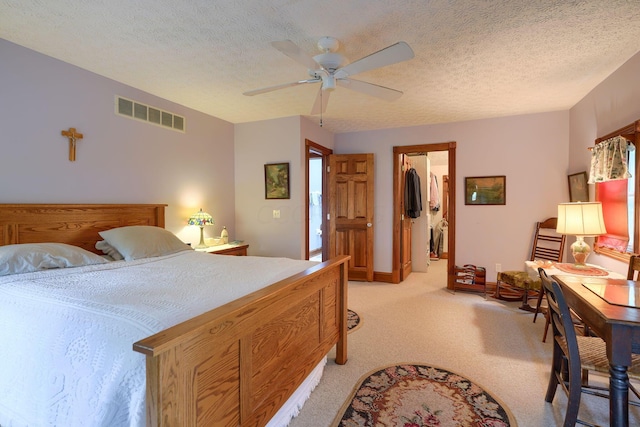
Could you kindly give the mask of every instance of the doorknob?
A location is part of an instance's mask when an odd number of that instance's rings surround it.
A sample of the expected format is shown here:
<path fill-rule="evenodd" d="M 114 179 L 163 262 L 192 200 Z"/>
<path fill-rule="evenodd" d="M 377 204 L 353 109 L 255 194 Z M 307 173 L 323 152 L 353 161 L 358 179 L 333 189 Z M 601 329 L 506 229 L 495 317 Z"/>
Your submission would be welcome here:
<path fill-rule="evenodd" d="M 372 223 L 367 223 L 367 227 L 369 228 L 372 227 Z"/>

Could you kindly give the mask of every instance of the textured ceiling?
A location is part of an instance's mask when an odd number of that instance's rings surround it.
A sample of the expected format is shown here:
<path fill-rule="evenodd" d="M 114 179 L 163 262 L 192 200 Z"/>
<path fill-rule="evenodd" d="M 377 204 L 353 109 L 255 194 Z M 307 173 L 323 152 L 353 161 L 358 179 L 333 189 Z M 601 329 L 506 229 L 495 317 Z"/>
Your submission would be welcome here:
<path fill-rule="evenodd" d="M 358 79 L 403 91 L 401 99 L 390 103 L 339 87 L 332 93 L 323 120 L 324 127 L 335 133 L 448 122 L 568 109 L 640 49 L 640 0 L 588 0 L 584 1 L 510 0 L 270 0 L 0 0 L 0 37 L 7 40 L 233 123 L 309 114 L 319 85 L 304 85 L 250 97 L 242 95 L 245 91 L 307 78 L 307 69 L 272 47 L 269 42 L 289 39 L 311 55 L 317 54 L 316 41 L 327 34 L 341 41 L 340 52 L 351 62 L 399 41 L 406 41 L 415 51 L 415 59 L 356 75 Z"/>

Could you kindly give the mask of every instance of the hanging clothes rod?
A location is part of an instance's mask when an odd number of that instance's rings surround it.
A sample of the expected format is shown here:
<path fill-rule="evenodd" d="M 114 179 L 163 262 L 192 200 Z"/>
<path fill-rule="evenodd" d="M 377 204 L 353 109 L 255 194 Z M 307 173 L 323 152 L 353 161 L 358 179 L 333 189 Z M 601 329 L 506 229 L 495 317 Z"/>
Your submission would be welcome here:
<path fill-rule="evenodd" d="M 622 136 L 623 138 L 627 139 L 627 145 L 635 147 L 634 143 L 623 136 L 622 135 L 618 135 L 618 136 Z M 592 151 L 595 147 L 595 146 L 593 147 L 587 147 L 587 150 Z M 600 142 L 602 142 L 607 140 L 604 140 Z M 613 136 L 612 138 L 614 138 Z M 608 139 L 610 139 L 609 137 Z"/>
<path fill-rule="evenodd" d="M 640 134 L 640 120 L 637 120 L 632 123 L 615 131 L 603 136 L 596 139 L 595 141 L 596 145 L 608 139 L 618 136 L 624 137 L 629 143 L 633 145 L 637 138 L 637 135 Z M 587 147 L 588 150 L 592 151 L 594 147 Z"/>

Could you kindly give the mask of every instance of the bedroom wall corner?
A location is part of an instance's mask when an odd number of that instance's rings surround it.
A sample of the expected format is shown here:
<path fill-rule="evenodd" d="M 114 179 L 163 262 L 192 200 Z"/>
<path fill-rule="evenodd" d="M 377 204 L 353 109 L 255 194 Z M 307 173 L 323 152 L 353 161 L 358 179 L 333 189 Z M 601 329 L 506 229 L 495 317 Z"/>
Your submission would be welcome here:
<path fill-rule="evenodd" d="M 640 74 L 640 52 L 638 52 L 577 103 L 570 111 L 570 137 L 568 173 L 573 173 L 585 171 L 589 174 L 591 156 L 587 148 L 593 146 L 596 138 L 605 135 L 640 119 L 640 86 L 637 81 Z M 621 273 L 626 274 L 626 264 L 609 257 L 593 253 L 590 258 L 590 262 Z M 595 185 L 589 185 L 590 199 L 595 200 Z M 568 246 L 574 241 L 574 237 L 569 237 Z"/>
<path fill-rule="evenodd" d="M 0 157 L 0 203 L 167 203 L 166 227 L 188 243 L 199 239 L 199 228 L 186 226 L 187 217 L 201 207 L 214 217 L 217 225 L 204 229 L 207 236 L 218 235 L 223 224 L 232 232 L 235 227 L 234 202 L 233 124 L 224 121 L 14 44 L 0 38 L 0 126 L 3 130 L 3 153 Z M 115 94 L 183 116 L 186 120 L 186 133 L 115 115 Z M 78 144 L 75 163 L 68 160 L 68 140 L 61 136 L 61 130 L 74 127 L 85 136 Z"/>
<path fill-rule="evenodd" d="M 235 185 L 235 220 L 237 231 L 235 238 L 243 240 L 249 245 L 248 255 L 286 257 L 300 260 L 300 240 L 302 236 L 299 225 L 301 220 L 300 203 L 300 189 L 304 181 L 301 177 L 300 150 L 300 122 L 297 116 L 278 119 L 236 124 L 234 133 Z M 269 163 L 289 163 L 289 175 L 290 199 L 265 199 L 265 188 L 264 165 Z M 280 217 L 274 219 L 273 210 L 279 211 Z"/>
<path fill-rule="evenodd" d="M 300 142 L 302 149 L 300 163 L 302 167 L 301 173 L 303 174 L 301 177 L 303 185 L 301 185 L 301 210 L 304 214 L 306 204 L 309 196 L 304 185 L 304 177 L 309 166 L 306 160 L 306 140 L 309 140 L 326 148 L 333 150 L 335 145 L 335 135 L 331 132 L 320 126 L 318 117 L 310 119 L 305 117 L 300 117 L 301 127 L 301 133 Z M 306 232 L 306 224 L 304 220 L 300 223 L 301 230 L 300 259 L 304 259 L 307 252 L 305 246 L 306 241 L 304 237 Z M 323 200 L 327 200 L 327 195 L 325 195 Z"/>
<path fill-rule="evenodd" d="M 569 111 L 562 111 L 431 125 L 338 134 L 336 138 L 336 154 L 375 153 L 375 206 L 374 269 L 378 272 L 392 272 L 393 212 L 392 208 L 393 190 L 392 186 L 393 176 L 392 146 L 431 144 L 456 141 L 456 263 L 481 265 L 487 268 L 487 280 L 495 282 L 496 274 L 494 265 L 501 262 L 503 269 L 521 269 L 528 256 L 535 222 L 555 215 L 557 203 L 563 201 L 567 183 L 565 171 L 568 163 Z M 506 205 L 488 206 L 468 206 L 464 204 L 464 177 L 506 175 Z"/>

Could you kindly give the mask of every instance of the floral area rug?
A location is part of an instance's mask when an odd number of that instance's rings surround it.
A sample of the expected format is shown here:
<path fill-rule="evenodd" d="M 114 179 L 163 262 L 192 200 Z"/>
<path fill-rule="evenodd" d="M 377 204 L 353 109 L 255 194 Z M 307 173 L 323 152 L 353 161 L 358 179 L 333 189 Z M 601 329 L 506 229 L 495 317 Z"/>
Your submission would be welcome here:
<path fill-rule="evenodd" d="M 331 427 L 376 427 L 380 426 L 395 427 L 460 426 L 496 427 L 517 426 L 515 419 L 508 409 L 494 397 L 473 382 L 461 376 L 443 369 L 425 365 L 413 364 L 403 364 L 379 369 L 365 376 L 348 399 L 333 423 Z"/>
<path fill-rule="evenodd" d="M 349 309 L 348 308 L 347 315 L 347 329 L 348 333 L 353 331 L 361 326 L 361 321 L 360 317 L 356 312 Z"/>

